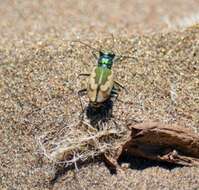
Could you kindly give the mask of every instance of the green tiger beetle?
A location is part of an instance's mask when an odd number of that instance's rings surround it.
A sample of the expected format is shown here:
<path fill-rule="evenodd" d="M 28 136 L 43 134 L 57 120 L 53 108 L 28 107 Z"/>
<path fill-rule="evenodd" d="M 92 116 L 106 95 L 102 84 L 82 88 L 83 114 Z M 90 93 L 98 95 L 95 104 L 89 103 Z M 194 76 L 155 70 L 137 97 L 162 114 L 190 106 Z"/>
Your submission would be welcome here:
<path fill-rule="evenodd" d="M 112 65 L 118 61 L 121 60 L 128 58 L 131 58 L 136 59 L 133 57 L 127 56 L 117 55 L 114 53 L 108 52 L 104 52 L 100 50 L 98 50 L 83 42 L 79 41 L 76 41 L 92 49 L 92 53 L 97 60 L 97 65 L 92 71 L 90 74 L 81 74 L 78 76 L 86 76 L 88 77 L 87 88 L 81 89 L 83 90 L 78 91 L 78 94 L 80 101 L 82 109 L 82 112 L 84 112 L 83 105 L 81 100 L 81 96 L 88 95 L 90 106 L 95 109 L 99 108 L 100 107 L 108 100 L 112 97 L 118 97 L 118 92 L 121 88 L 125 90 L 127 92 L 126 88 L 114 79 L 114 75 L 112 69 Z M 96 52 L 98 52 L 99 56 L 96 55 Z"/>

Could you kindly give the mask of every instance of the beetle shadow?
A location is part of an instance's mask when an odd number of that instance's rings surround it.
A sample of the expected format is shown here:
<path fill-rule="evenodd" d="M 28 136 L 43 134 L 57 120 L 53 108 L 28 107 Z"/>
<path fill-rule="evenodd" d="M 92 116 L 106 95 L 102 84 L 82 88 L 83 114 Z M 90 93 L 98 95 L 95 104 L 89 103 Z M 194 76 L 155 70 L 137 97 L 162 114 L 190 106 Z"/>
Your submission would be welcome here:
<path fill-rule="evenodd" d="M 94 127 L 99 129 L 101 123 L 102 124 L 107 122 L 112 118 L 113 118 L 112 112 L 113 106 L 113 100 L 109 99 L 105 101 L 101 106 L 96 108 L 89 104 L 86 109 L 86 115 L 89 120 L 90 120 L 90 124 Z"/>

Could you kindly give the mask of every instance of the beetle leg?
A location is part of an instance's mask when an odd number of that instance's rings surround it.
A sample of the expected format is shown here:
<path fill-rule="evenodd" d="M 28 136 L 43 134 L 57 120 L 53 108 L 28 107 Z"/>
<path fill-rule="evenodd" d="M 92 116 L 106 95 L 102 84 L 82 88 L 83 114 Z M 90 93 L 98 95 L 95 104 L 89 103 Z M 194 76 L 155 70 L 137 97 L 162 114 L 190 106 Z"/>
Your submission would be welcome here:
<path fill-rule="evenodd" d="M 81 98 L 82 96 L 86 95 L 87 89 L 85 88 L 83 89 L 78 91 L 78 95 L 80 103 L 82 109 L 82 113 L 84 109 L 83 110 L 83 106 Z"/>
<path fill-rule="evenodd" d="M 128 95 L 128 91 L 123 85 L 116 81 L 114 81 L 114 84 L 119 87 L 125 90 L 125 91 Z"/>
<path fill-rule="evenodd" d="M 98 60 L 98 56 L 96 55 L 94 51 L 92 51 L 92 53 L 95 59 Z"/>
<path fill-rule="evenodd" d="M 90 74 L 88 73 L 81 73 L 77 76 L 79 77 L 80 76 L 90 76 Z"/>
<path fill-rule="evenodd" d="M 78 95 L 81 107 L 82 111 L 80 115 L 80 117 L 79 115 L 81 122 L 83 120 L 85 108 L 84 110 L 82 102 L 81 97 L 85 95 L 86 95 L 87 91 L 87 89 L 85 88 L 83 89 L 78 91 Z"/>

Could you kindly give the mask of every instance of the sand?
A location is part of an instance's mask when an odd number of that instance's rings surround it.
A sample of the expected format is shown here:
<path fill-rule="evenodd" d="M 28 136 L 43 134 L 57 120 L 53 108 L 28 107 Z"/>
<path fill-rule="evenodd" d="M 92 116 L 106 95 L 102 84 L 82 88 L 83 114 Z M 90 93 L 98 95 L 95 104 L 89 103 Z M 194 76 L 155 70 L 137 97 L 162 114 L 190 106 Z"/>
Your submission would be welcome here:
<path fill-rule="evenodd" d="M 80 104 L 77 97 L 77 93 L 84 85 L 83 81 L 77 78 L 78 74 L 92 70 L 93 64 L 93 58 L 90 50 L 77 44 L 70 45 L 70 41 L 79 37 L 82 41 L 86 41 L 96 47 L 110 47 L 106 39 L 113 32 L 116 42 L 114 52 L 121 53 L 132 47 L 127 53 L 136 58 L 124 61 L 115 65 L 113 69 L 117 78 L 128 90 L 129 95 L 122 91 L 119 97 L 121 101 L 116 102 L 113 107 L 113 115 L 120 121 L 134 121 L 141 122 L 150 120 L 168 123 L 176 123 L 190 128 L 199 133 L 199 48 L 198 44 L 199 34 L 199 26 L 195 25 L 189 28 L 182 28 L 194 23 L 192 18 L 189 23 L 182 24 L 183 18 L 197 13 L 198 2 L 193 0 L 188 2 L 184 0 L 168 1 L 157 0 L 151 1 L 117 1 L 113 2 L 99 1 L 57 1 L 47 1 L 2 1 L 0 5 L 0 104 L 0 189 L 149 189 L 199 189 L 199 168 L 174 167 L 141 159 L 127 158 L 122 161 L 129 163 L 125 170 L 118 170 L 117 175 L 112 175 L 103 162 L 95 161 L 78 167 L 80 171 L 72 170 L 66 171 L 54 181 L 50 182 L 55 172 L 54 166 L 45 162 L 41 151 L 37 143 L 37 138 L 47 132 L 59 131 L 68 126 L 78 122 L 81 111 Z M 86 97 L 83 103 L 87 104 Z"/>

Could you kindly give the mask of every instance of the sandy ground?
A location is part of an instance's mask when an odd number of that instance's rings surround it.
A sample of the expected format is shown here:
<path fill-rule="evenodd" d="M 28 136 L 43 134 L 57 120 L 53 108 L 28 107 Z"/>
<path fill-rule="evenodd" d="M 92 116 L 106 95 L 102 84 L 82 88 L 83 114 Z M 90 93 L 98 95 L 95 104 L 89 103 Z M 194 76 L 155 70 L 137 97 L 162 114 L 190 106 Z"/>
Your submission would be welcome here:
<path fill-rule="evenodd" d="M 24 40 L 27 43 L 46 38 L 50 36 L 59 36 L 59 38 L 70 39 L 79 36 L 82 38 L 95 38 L 100 36 L 104 32 L 110 33 L 111 32 L 117 35 L 126 35 L 147 33 L 149 34 L 162 31 L 167 31 L 185 25 L 190 25 L 193 21 L 198 19 L 198 10 L 199 2 L 196 0 L 185 1 L 187 0 L 166 0 L 168 1 L 160 0 L 126 0 L 116 0 L 113 2 L 108 2 L 104 0 L 100 1 L 77 0 L 70 1 L 70 0 L 56 2 L 52 0 L 43 1 L 36 0 L 32 2 L 21 0 L 15 1 L 9 0 L 7 1 L 1 1 L 0 12 L 1 20 L 0 25 L 1 43 L 19 43 Z M 183 24 L 182 22 L 187 20 L 184 18 L 188 18 L 189 22 Z"/>
<path fill-rule="evenodd" d="M 197 13 L 198 1 L 190 0 L 162 1 L 164 0 L 118 1 L 111 2 L 101 1 L 53 1 L 10 1 L 0 1 L 0 140 L 0 189 L 7 189 L 199 189 L 199 168 L 172 167 L 140 159 L 127 159 L 129 166 L 125 171 L 118 171 L 117 175 L 112 175 L 103 163 L 94 162 L 80 167 L 78 173 L 73 170 L 64 173 L 51 184 L 50 178 L 55 172 L 53 166 L 45 163 L 38 147 L 36 138 L 51 130 L 60 130 L 72 123 L 77 123 L 80 110 L 80 106 L 77 96 L 77 91 L 82 88 L 83 84 L 76 76 L 83 71 L 90 71 L 93 65 L 88 63 L 92 58 L 91 52 L 87 48 L 77 45 L 70 46 L 69 41 L 78 37 L 83 41 L 90 39 L 94 46 L 107 45 L 103 40 L 112 33 L 117 41 L 115 51 L 120 53 L 132 46 L 128 53 L 134 56 L 136 60 L 127 60 L 114 66 L 114 71 L 117 77 L 129 90 L 129 95 L 121 91 L 122 102 L 114 103 L 113 114 L 120 120 L 131 120 L 143 121 L 154 120 L 169 123 L 177 123 L 190 128 L 198 132 L 199 124 L 199 54 L 199 29 L 197 25 L 182 32 L 183 27 L 194 23 L 197 19 Z"/>

